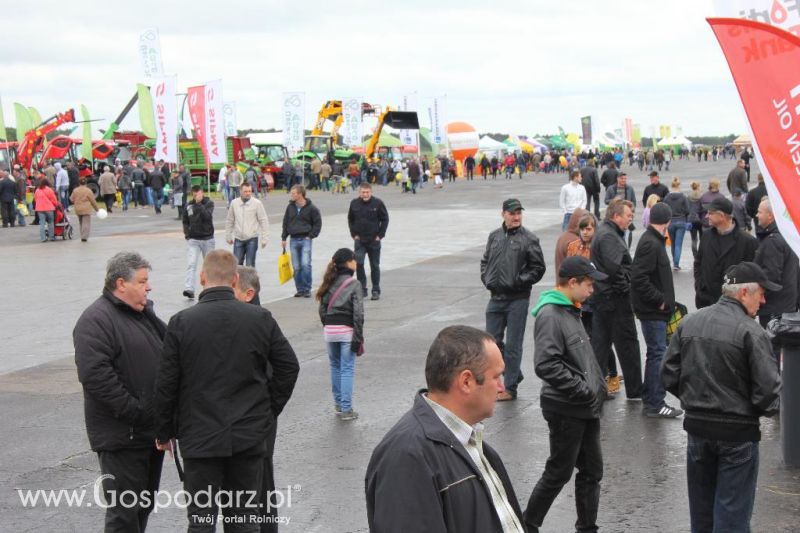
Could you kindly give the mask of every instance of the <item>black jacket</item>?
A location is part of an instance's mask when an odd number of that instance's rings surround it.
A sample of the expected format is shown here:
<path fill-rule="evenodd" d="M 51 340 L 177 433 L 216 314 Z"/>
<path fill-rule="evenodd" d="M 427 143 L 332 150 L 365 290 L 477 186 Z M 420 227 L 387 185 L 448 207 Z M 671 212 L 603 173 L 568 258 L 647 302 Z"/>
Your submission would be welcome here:
<path fill-rule="evenodd" d="M 753 261 L 758 244 L 755 238 L 737 227 L 725 235 L 720 235 L 716 228 L 711 228 L 703 232 L 694 262 L 695 303 L 698 309 L 714 304 L 721 297 L 721 289 L 724 273 L 730 266 L 738 264 L 743 261 Z"/>
<path fill-rule="evenodd" d="M 577 307 L 550 303 L 543 306 L 537 311 L 534 332 L 534 361 L 536 375 L 542 379 L 540 402 L 542 410 L 549 410 L 565 416 L 584 419 L 599 418 L 606 391 L 606 380 L 601 371 L 587 334 L 581 321 L 581 312 Z"/>
<path fill-rule="evenodd" d="M 661 377 L 666 390 L 680 398 L 685 414 L 685 427 L 688 432 L 716 440 L 731 440 L 736 441 L 759 440 L 759 417 L 772 415 L 778 412 L 781 383 L 777 364 L 772 352 L 770 341 L 765 331 L 747 315 L 742 305 L 734 298 L 722 297 L 716 304 L 688 315 L 683 319 L 672 337 L 661 367 Z"/>
<path fill-rule="evenodd" d="M 501 227 L 489 235 L 485 251 L 480 264 L 481 280 L 486 288 L 490 291 L 493 299 L 504 300 L 529 298 L 532 286 L 544 276 L 546 267 L 539 241 L 535 235 L 523 227 L 507 230 L 504 222 Z"/>
<path fill-rule="evenodd" d="M 0 202 L 6 203 L 10 203 L 14 201 L 17 195 L 17 192 L 15 183 L 10 176 L 8 176 L 0 180 Z"/>
<path fill-rule="evenodd" d="M 362 289 L 361 284 L 355 280 L 351 281 L 340 293 L 328 313 L 328 307 L 330 299 L 346 280 L 352 279 L 353 272 L 349 271 L 338 276 L 329 289 L 321 299 L 318 310 L 322 325 L 345 325 L 353 327 L 353 344 L 358 344 L 364 341 L 363 331 L 364 315 Z"/>
<path fill-rule="evenodd" d="M 312 204 L 311 199 L 306 199 L 306 204 L 299 211 L 295 203 L 291 201 L 288 204 L 283 218 L 282 233 L 282 240 L 285 241 L 289 235 L 296 238 L 301 238 L 308 237 L 312 239 L 316 238 L 320 234 L 322 224 L 320 212 L 316 206 Z"/>
<path fill-rule="evenodd" d="M 651 184 L 647 185 L 643 191 L 642 204 L 643 207 L 646 207 L 647 198 L 652 194 L 656 194 L 659 198 L 663 200 L 666 195 L 669 194 L 668 188 L 663 184 L 659 182 L 659 183 L 655 185 Z"/>
<path fill-rule="evenodd" d="M 650 226 L 642 235 L 638 243 L 632 265 L 631 289 L 633 308 L 639 320 L 657 320 L 668 321 L 674 308 L 675 300 L 671 263 L 667 254 L 665 244 L 666 238 Z M 666 307 L 660 310 L 662 304 Z"/>
<path fill-rule="evenodd" d="M 383 202 L 379 199 L 373 196 L 368 201 L 364 201 L 359 198 L 352 200 L 348 214 L 348 223 L 351 236 L 355 239 L 357 236 L 363 243 L 369 243 L 375 240 L 376 236 L 382 240 L 385 236 L 388 227 L 389 219 L 388 212 Z"/>
<path fill-rule="evenodd" d="M 141 168 L 135 167 L 131 171 L 131 178 L 134 185 L 144 185 L 147 177 L 144 171 Z"/>
<path fill-rule="evenodd" d="M 142 313 L 136 311 L 105 289 L 102 295 L 83 312 L 72 331 L 78 377 L 83 387 L 85 423 L 92 450 L 97 451 L 131 448 L 150 448 L 154 446 L 155 431 L 152 418 L 152 398 L 161 354 L 165 325 L 154 313 L 150 300 Z"/>
<path fill-rule="evenodd" d="M 599 193 L 600 189 L 600 184 L 597 171 L 594 166 L 587 165 L 581 169 L 582 182 L 581 183 L 586 190 L 587 194 Z"/>
<path fill-rule="evenodd" d="M 601 177 L 600 182 L 606 189 L 613 185 L 616 185 L 619 173 L 617 169 L 606 168 L 603 172 Z"/>
<path fill-rule="evenodd" d="M 746 212 L 752 219 L 756 218 L 758 207 L 763 197 L 767 196 L 767 192 L 765 184 L 762 182 L 748 192 L 745 201 L 745 208 Z"/>
<path fill-rule="evenodd" d="M 671 192 L 663 198 L 663 202 L 671 208 L 672 214 L 672 223 L 677 224 L 681 222 L 686 223 L 691 210 L 688 198 L 684 193 L 678 192 Z"/>
<path fill-rule="evenodd" d="M 167 328 L 162 359 L 157 378 L 155 401 L 156 434 L 161 443 L 177 436 L 182 454 L 188 458 L 228 457 L 264 444 L 268 430 L 291 396 L 299 371 L 299 366 L 295 353 L 270 313 L 262 307 L 239 302 L 230 287 L 214 287 L 202 291 L 198 304 L 173 316 Z M 270 379 L 267 375 L 268 366 L 273 373 Z"/>
<path fill-rule="evenodd" d="M 213 215 L 214 203 L 209 198 L 204 197 L 199 205 L 193 198 L 183 211 L 182 217 L 184 234 L 186 239 L 207 240 L 214 237 Z"/>
<path fill-rule="evenodd" d="M 747 171 L 743 168 L 739 168 L 738 166 L 731 170 L 727 178 L 727 187 L 730 194 L 733 194 L 736 190 L 740 190 L 744 193 L 748 193 L 748 180 Z"/>
<path fill-rule="evenodd" d="M 759 228 L 757 235 L 760 241 L 753 261 L 763 268 L 769 280 L 782 286 L 781 291 L 767 291 L 765 295 L 765 304 L 761 306 L 758 312 L 759 316 L 779 316 L 784 313 L 797 311 L 798 297 L 798 273 L 800 266 L 796 255 L 780 233 L 775 222 L 764 228 Z"/>
<path fill-rule="evenodd" d="M 597 269 L 608 276 L 607 280 L 595 281 L 595 294 L 594 301 L 598 304 L 611 301 L 616 297 L 627 298 L 630 294 L 632 260 L 627 245 L 623 239 L 624 231 L 620 230 L 616 224 L 609 220 L 604 220 L 599 226 L 591 244 L 591 257 Z"/>
<path fill-rule="evenodd" d="M 163 189 L 165 185 L 165 178 L 162 169 L 157 167 L 150 174 L 150 187 L 156 190 Z"/>
<path fill-rule="evenodd" d="M 496 512 L 486 481 L 466 450 L 426 402 L 419 391 L 413 406 L 384 437 L 374 450 L 370 459 L 365 480 L 366 500 L 369 529 L 372 533 L 502 533 L 502 527 Z M 484 440 L 483 453 L 503 484 L 509 502 L 522 525 L 521 511 L 513 488 L 505 468 L 498 454 Z"/>

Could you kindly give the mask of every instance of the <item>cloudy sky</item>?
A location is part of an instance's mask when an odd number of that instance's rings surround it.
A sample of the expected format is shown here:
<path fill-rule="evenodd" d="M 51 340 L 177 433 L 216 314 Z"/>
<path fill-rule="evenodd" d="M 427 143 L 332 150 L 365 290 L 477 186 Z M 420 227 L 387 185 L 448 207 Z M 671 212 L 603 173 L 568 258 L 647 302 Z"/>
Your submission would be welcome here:
<path fill-rule="evenodd" d="M 165 71 L 177 75 L 179 90 L 212 79 L 223 79 L 225 100 L 236 101 L 239 128 L 280 128 L 280 94 L 285 91 L 305 91 L 307 102 L 307 127 L 326 99 L 359 96 L 374 104 L 398 104 L 404 94 L 416 92 L 420 98 L 447 94 L 449 120 L 466 120 L 482 132 L 545 133 L 558 130 L 579 131 L 579 116 L 592 115 L 597 130 L 618 129 L 626 116 L 641 124 L 643 136 L 660 124 L 681 125 L 686 135 L 742 133 L 745 129 L 744 114 L 724 58 L 704 17 L 714 15 L 711 0 L 639 1 L 606 0 L 473 2 L 468 0 L 340 1 L 145 1 L 128 2 L 39 0 L 18 3 L 3 13 L 6 53 L 0 56 L 0 89 L 7 125 L 14 124 L 12 101 L 36 107 L 44 117 L 83 103 L 100 122 L 94 127 L 105 128 L 133 95 L 136 83 L 145 81 L 137 51 L 138 35 L 145 27 L 159 28 Z M 138 128 L 138 116 L 133 111 L 122 127 Z"/>

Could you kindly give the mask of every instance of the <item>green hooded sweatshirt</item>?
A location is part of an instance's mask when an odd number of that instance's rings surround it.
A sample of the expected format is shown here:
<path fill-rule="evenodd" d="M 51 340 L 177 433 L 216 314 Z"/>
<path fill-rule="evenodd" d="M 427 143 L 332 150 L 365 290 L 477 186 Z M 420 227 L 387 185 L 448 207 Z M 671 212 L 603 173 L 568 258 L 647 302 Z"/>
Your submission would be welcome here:
<path fill-rule="evenodd" d="M 543 306 L 550 304 L 571 307 L 575 307 L 575 304 L 565 295 L 557 289 L 552 289 L 541 293 L 538 301 L 531 313 L 535 318 Z"/>

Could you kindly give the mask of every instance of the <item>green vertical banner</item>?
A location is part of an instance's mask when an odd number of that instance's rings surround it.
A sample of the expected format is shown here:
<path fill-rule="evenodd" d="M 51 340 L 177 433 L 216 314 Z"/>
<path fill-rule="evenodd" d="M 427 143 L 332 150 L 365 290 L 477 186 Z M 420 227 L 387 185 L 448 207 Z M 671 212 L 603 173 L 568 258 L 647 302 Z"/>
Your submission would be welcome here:
<path fill-rule="evenodd" d="M 18 103 L 14 103 L 15 115 L 16 120 L 17 140 L 21 142 L 27 132 L 33 129 L 32 120 L 28 108 Z"/>
<path fill-rule="evenodd" d="M 6 142 L 8 141 L 6 128 L 3 109 L 2 104 L 2 100 L 0 97 L 0 140 Z"/>
<path fill-rule="evenodd" d="M 142 131 L 148 138 L 156 138 L 157 134 L 156 131 L 152 96 L 148 87 L 143 84 L 137 84 L 138 99 L 138 103 L 140 119 L 140 123 Z"/>
<path fill-rule="evenodd" d="M 81 153 L 82 157 L 89 161 L 93 161 L 92 152 L 92 145 L 91 126 L 89 112 L 85 105 L 82 104 L 80 108 L 83 122 L 83 139 L 81 147 Z"/>

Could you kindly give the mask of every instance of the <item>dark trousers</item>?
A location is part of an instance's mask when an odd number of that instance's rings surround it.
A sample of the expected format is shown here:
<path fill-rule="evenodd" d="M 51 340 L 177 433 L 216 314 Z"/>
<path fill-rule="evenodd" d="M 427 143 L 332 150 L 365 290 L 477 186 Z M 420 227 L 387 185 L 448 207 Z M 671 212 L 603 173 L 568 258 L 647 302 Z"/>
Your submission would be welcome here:
<path fill-rule="evenodd" d="M 625 381 L 626 397 L 631 398 L 640 398 L 642 393 L 642 379 L 640 350 L 634 317 L 629 297 L 614 297 L 610 302 L 597 299 L 593 315 L 591 344 L 604 376 L 608 373 L 609 359 L 613 357 L 612 344 L 620 363 Z"/>
<path fill-rule="evenodd" d="M 158 491 L 164 454 L 153 448 L 124 449 L 97 452 L 101 471 L 104 476 L 109 476 L 102 481 L 105 503 L 108 507 L 105 514 L 105 533 L 140 533 L 145 531 L 149 515 L 153 508 L 154 493 Z M 139 495 L 144 492 L 151 494 L 149 506 L 138 505 L 132 506 L 133 500 L 131 494 Z"/>
<path fill-rule="evenodd" d="M 591 207 L 593 201 L 594 203 L 594 213 L 597 219 L 601 219 L 600 218 L 599 191 L 589 192 L 587 190 L 587 203 L 585 209 L 591 212 Z"/>
<path fill-rule="evenodd" d="M 261 514 L 259 505 L 263 471 L 264 449 L 263 445 L 256 449 L 228 457 L 218 458 L 184 458 L 185 472 L 184 488 L 191 496 L 192 502 L 188 505 L 189 533 L 215 533 L 219 502 L 223 505 L 222 514 L 227 519 L 224 528 L 224 532 L 259 533 L 259 525 L 256 517 Z M 227 491 L 230 495 L 224 493 L 218 497 L 219 491 Z"/>
<path fill-rule="evenodd" d="M 357 278 L 361 285 L 364 292 L 368 291 L 365 267 L 365 256 L 369 258 L 370 274 L 372 285 L 372 294 L 381 294 L 380 283 L 380 265 L 381 241 L 373 241 L 369 243 L 365 243 L 360 240 L 354 240 L 354 249 L 357 265 Z"/>
<path fill-rule="evenodd" d="M 467 176 L 466 176 L 468 180 L 473 180 L 474 178 L 474 167 L 468 167 L 466 168 L 467 174 Z"/>
<path fill-rule="evenodd" d="M 603 474 L 603 465 L 600 441 L 600 419 L 578 419 L 543 410 L 543 415 L 547 421 L 549 430 L 550 452 L 542 476 L 534 488 L 523 516 L 529 532 L 536 533 L 541 526 L 548 511 L 565 484 L 569 482 L 573 472 L 577 468 L 575 479 L 575 501 L 577 512 L 575 530 L 579 532 L 595 532 L 599 530 L 596 524 L 600 493 L 600 484 Z"/>
<path fill-rule="evenodd" d="M 237 260 L 239 265 L 245 265 L 251 267 L 255 267 L 255 261 L 258 248 L 258 237 L 253 237 L 253 238 L 245 240 L 234 239 L 233 253 Z"/>
<path fill-rule="evenodd" d="M 709 440 L 689 433 L 687 451 L 687 477 L 691 527 L 692 533 L 710 533 L 715 532 L 738 533 L 749 533 L 757 480 L 759 457 L 759 442 L 733 442 Z"/>
<path fill-rule="evenodd" d="M 524 335 L 528 314 L 529 300 L 526 298 L 510 300 L 498 300 L 491 298 L 486 309 L 486 331 L 495 337 L 497 345 L 502 353 L 505 364 L 504 381 L 505 389 L 516 398 L 518 385 L 524 378 L 521 368 Z"/>
<path fill-rule="evenodd" d="M 8 202 L 4 202 L 0 203 L 0 212 L 2 215 L 2 227 L 8 227 L 9 225 L 14 228 L 15 222 L 15 215 L 16 215 L 14 202 L 12 201 Z"/>
<path fill-rule="evenodd" d="M 278 511 L 276 505 L 279 503 L 275 497 L 276 491 L 274 476 L 274 469 L 273 458 L 277 428 L 277 418 L 268 431 L 266 442 L 266 454 L 263 460 L 263 472 L 260 501 L 262 514 L 263 517 L 271 517 L 271 519 L 264 520 L 260 526 L 261 533 L 278 533 L 278 524 L 276 520 L 278 516 Z"/>
<path fill-rule="evenodd" d="M 103 196 L 104 202 L 108 213 L 111 213 L 115 203 L 115 194 L 106 194 L 104 195 Z"/>

